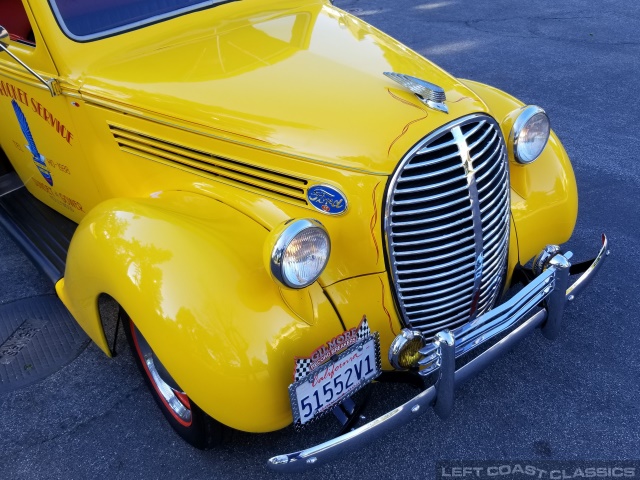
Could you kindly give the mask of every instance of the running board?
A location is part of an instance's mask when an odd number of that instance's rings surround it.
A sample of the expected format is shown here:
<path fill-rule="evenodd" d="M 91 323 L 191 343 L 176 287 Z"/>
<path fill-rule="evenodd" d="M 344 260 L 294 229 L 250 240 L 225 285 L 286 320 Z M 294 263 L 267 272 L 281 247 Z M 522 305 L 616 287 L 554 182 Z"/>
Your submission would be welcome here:
<path fill-rule="evenodd" d="M 28 192 L 15 172 L 0 176 L 0 223 L 38 268 L 55 284 L 63 277 L 68 249 L 77 224 L 62 215 L 41 202 Z"/>

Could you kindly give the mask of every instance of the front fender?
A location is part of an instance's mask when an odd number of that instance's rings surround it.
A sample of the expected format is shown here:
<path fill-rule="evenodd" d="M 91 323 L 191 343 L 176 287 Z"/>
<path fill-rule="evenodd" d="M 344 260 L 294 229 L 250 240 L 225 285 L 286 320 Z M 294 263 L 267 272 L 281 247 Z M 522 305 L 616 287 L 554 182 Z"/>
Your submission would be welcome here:
<path fill-rule="evenodd" d="M 548 144 L 538 159 L 529 165 L 517 164 L 510 155 L 511 210 L 516 230 L 520 263 L 524 264 L 548 244 L 560 244 L 566 242 L 571 236 L 577 217 L 578 205 L 576 180 L 570 160 L 557 136 L 552 131 Z M 523 106 L 522 102 L 495 88 L 465 79 L 464 83 L 483 99 L 494 117 L 500 124 L 505 139 L 509 137 L 514 118 L 511 113 Z"/>
<path fill-rule="evenodd" d="M 220 202 L 201 195 L 182 192 L 171 192 L 146 199 L 114 199 L 99 205 L 83 219 L 71 243 L 64 279 L 57 286 L 60 297 L 86 332 L 105 352 L 109 351 L 97 310 L 97 297 L 103 293 L 110 295 L 126 310 L 172 376 L 202 409 L 217 420 L 236 429 L 255 432 L 271 431 L 288 425 L 292 420 L 287 387 L 291 382 L 295 356 L 306 356 L 321 344 L 342 332 L 341 324 L 322 290 L 317 284 L 296 293 L 281 292 L 266 271 L 261 256 L 267 230 L 246 216 Z"/>

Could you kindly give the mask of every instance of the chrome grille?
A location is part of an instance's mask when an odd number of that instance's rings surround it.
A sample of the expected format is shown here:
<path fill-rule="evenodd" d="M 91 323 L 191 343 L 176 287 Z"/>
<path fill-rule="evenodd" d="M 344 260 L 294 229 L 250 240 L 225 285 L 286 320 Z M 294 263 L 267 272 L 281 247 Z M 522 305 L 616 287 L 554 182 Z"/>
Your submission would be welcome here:
<path fill-rule="evenodd" d="M 428 338 L 444 328 L 455 328 L 491 308 L 497 299 L 505 275 L 509 232 L 509 178 L 505 143 L 497 123 L 490 116 L 476 114 L 458 120 L 438 130 L 424 139 L 404 157 L 390 182 L 385 207 L 385 226 L 391 271 L 398 306 L 406 326 L 420 330 Z"/>

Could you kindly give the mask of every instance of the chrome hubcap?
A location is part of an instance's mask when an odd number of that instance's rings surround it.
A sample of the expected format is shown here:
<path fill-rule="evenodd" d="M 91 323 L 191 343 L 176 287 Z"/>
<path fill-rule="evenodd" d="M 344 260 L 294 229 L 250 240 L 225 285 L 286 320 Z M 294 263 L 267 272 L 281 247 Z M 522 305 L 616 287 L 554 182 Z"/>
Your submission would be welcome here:
<path fill-rule="evenodd" d="M 158 392 L 164 400 L 166 405 L 171 409 L 174 414 L 186 423 L 190 423 L 192 419 L 192 412 L 178 397 L 175 390 L 168 384 L 161 377 L 156 366 L 156 361 L 155 356 L 151 348 L 135 326 L 133 328 L 139 350 L 150 376 L 152 381 L 155 385 Z M 183 395 L 183 392 L 177 392 Z"/>

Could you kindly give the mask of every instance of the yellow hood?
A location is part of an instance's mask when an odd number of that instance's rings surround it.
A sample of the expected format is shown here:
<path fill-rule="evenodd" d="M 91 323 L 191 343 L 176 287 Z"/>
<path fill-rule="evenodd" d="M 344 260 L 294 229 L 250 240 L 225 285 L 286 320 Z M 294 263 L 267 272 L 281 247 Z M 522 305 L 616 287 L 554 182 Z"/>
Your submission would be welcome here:
<path fill-rule="evenodd" d="M 109 45 L 108 53 L 87 64 L 81 78 L 82 93 L 185 121 L 216 132 L 219 136 L 242 139 L 246 143 L 292 155 L 318 160 L 348 169 L 383 174 L 390 174 L 401 156 L 427 133 L 459 116 L 475 111 L 486 111 L 485 105 L 464 85 L 406 47 L 349 14 L 318 1 L 302 6 L 300 1 L 269 2 L 245 0 L 177 18 L 145 29 L 101 41 Z M 422 78 L 445 89 L 449 114 L 429 109 L 412 94 L 382 74 L 387 70 Z"/>

